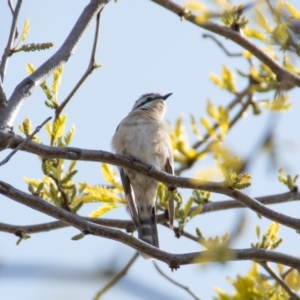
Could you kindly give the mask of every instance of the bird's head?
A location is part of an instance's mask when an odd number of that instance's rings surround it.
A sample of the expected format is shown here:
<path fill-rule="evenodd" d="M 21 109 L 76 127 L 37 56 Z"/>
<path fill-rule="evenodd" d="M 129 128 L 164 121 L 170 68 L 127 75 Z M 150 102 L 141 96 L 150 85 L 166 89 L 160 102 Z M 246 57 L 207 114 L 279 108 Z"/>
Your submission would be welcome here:
<path fill-rule="evenodd" d="M 172 93 L 167 94 L 163 96 L 159 94 L 155 93 L 149 93 L 141 96 L 135 103 L 132 109 L 132 112 L 137 111 L 143 111 L 143 110 L 160 114 L 160 116 L 163 116 L 165 112 L 165 108 L 166 106 L 165 101 L 168 97 L 172 95 Z"/>

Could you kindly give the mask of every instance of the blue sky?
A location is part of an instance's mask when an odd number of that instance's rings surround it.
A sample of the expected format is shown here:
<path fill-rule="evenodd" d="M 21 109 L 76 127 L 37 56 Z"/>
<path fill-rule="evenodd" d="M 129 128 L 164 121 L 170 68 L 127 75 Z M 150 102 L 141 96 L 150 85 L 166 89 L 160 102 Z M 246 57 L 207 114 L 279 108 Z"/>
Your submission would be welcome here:
<path fill-rule="evenodd" d="M 177 16 L 149 1 L 133 0 L 129 1 L 119 0 L 118 4 L 111 1 L 103 11 L 97 57 L 97 61 L 104 66 L 96 71 L 88 79 L 65 110 L 68 116 L 68 126 L 76 124 L 76 131 L 72 146 L 111 151 L 111 138 L 119 122 L 128 113 L 137 97 L 147 92 L 174 93 L 168 100 L 166 119 L 173 124 L 178 116 L 183 116 L 190 139 L 194 140 L 189 129 L 189 117 L 191 113 L 198 119 L 205 115 L 206 102 L 209 98 L 216 105 L 225 105 L 232 100 L 232 95 L 214 86 L 209 79 L 210 72 L 221 74 L 221 64 L 226 64 L 232 69 L 248 70 L 243 59 L 229 58 L 210 40 L 202 38 L 203 30 L 185 21 L 181 22 Z M 134 253 L 132 249 L 116 242 L 90 236 L 76 242 L 69 240 L 79 231 L 70 228 L 36 235 L 16 246 L 16 236 L 0 232 L 0 299 L 26 299 L 90 299 L 109 280 L 101 272 L 111 268 L 118 270 L 127 262 Z M 26 75 L 25 63 L 30 61 L 36 68 L 59 48 L 88 1 L 42 1 L 32 0 L 23 2 L 18 23 L 20 31 L 26 18 L 30 18 L 30 32 L 26 43 L 53 42 L 56 46 L 47 51 L 14 54 L 9 61 L 4 84 L 8 97 L 17 85 Z M 149 299 L 153 298 L 188 299 L 188 295 L 182 290 L 169 283 L 156 272 L 151 262 L 139 258 L 123 281 L 105 295 L 102 299 L 140 299 L 149 295 Z M 225 265 L 213 264 L 202 267 L 194 265 L 181 267 L 177 272 L 171 273 L 166 265 L 159 264 L 168 275 L 188 286 L 202 299 L 210 299 L 215 294 L 213 288 L 217 286 L 227 291 L 233 291 L 225 276 L 234 277 L 237 273 L 245 274 L 251 265 L 247 262 L 232 262 Z M 293 91 L 290 98 L 295 107 L 290 112 L 280 115 L 277 127 L 278 148 L 283 154 L 278 163 L 292 174 L 300 173 L 299 138 L 296 133 L 299 126 L 299 91 Z M 245 157 L 251 154 L 258 141 L 264 137 L 264 129 L 270 121 L 270 114 L 266 112 L 256 118 L 250 113 L 233 129 L 225 143 L 238 155 Z M 85 70 L 89 60 L 94 31 L 94 21 L 66 65 L 59 94 L 60 102 L 64 99 Z M 9 163 L 0 168 L 0 178 L 25 192 L 28 188 L 21 177 L 42 178 L 39 159 L 23 152 L 18 152 Z M 255 152 L 257 158 L 249 170 L 253 176 L 252 185 L 246 192 L 252 196 L 265 195 L 287 191 L 277 180 L 277 172 L 270 167 L 268 157 Z M 233 231 L 241 211 L 232 211 L 197 216 L 186 228 L 193 233 L 198 226 L 206 237 L 218 235 Z M 22 206 L 0 195 L 2 206 L 0 217 L 1 222 L 24 225 L 50 221 L 49 217 Z M 19 124 L 28 116 L 35 127 L 54 113 L 44 105 L 45 95 L 37 88 L 19 112 L 14 126 L 17 133 Z M 179 240 L 175 239 L 172 232 L 160 226 L 160 246 L 164 250 L 176 253 L 192 252 L 202 250 L 197 244 L 183 238 Z M 246 248 L 256 241 L 254 228 L 257 223 L 264 229 L 272 222 L 257 217 L 255 213 L 245 212 L 247 228 L 232 246 L 238 248 Z M 77 166 L 79 171 L 76 181 L 94 184 L 104 183 L 100 170 L 100 164 L 79 162 Z M 11 20 L 6 1 L 1 1 L 0 6 L 2 25 L 0 31 L 0 49 L 4 49 Z M 296 247 L 291 247 L 299 236 L 290 229 L 282 228 L 281 233 L 285 242 L 278 250 L 299 256 Z M 297 216 L 297 203 L 288 203 L 272 208 L 292 216 Z M 130 218 L 122 209 L 107 215 L 114 218 Z M 233 53 L 242 50 L 233 43 L 220 38 Z M 197 164 L 198 169 L 212 166 L 212 160 L 204 160 Z M 98 205 L 88 205 L 79 213 L 88 214 Z M 236 77 L 239 89 L 244 89 L 246 82 Z M 47 138 L 45 130 L 41 130 L 39 137 L 47 144 Z M 10 150 L 0 152 L 0 160 L 6 156 Z M 182 194 L 188 199 L 190 191 L 183 190 Z M 299 1 L 289 1 L 299 9 Z M 196 171 L 191 171 L 184 176 L 194 176 Z M 226 199 L 220 196 L 212 196 L 214 200 Z M 154 290 L 161 294 L 154 296 Z"/>

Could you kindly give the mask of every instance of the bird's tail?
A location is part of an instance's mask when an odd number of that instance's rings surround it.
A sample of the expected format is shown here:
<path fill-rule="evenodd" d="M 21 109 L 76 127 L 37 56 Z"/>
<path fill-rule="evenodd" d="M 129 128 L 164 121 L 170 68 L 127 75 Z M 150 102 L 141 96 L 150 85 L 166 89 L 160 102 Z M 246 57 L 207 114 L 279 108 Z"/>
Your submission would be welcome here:
<path fill-rule="evenodd" d="M 143 220 L 139 219 L 138 237 L 145 242 L 158 248 L 159 248 L 159 244 L 157 228 L 156 219 L 155 207 L 153 207 L 152 210 L 151 218 L 149 219 Z"/>

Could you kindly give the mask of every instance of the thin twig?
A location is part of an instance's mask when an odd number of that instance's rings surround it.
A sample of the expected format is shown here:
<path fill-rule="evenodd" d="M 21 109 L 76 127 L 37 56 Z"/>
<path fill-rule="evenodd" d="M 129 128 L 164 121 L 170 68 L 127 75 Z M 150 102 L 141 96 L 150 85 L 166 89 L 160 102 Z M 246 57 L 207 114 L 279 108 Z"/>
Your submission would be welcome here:
<path fill-rule="evenodd" d="M 288 274 L 294 270 L 293 268 L 290 268 L 288 269 L 283 273 L 279 276 L 284 280 Z"/>
<path fill-rule="evenodd" d="M 103 289 L 102 289 L 97 293 L 93 299 L 93 300 L 97 300 L 101 298 L 101 296 L 105 293 L 111 288 L 121 279 L 125 276 L 129 269 L 133 264 L 136 260 L 138 258 L 139 254 L 140 253 L 136 252 L 135 253 L 128 263 L 125 266 L 120 272 L 116 274 L 116 275 L 109 283 L 105 285 Z"/>
<path fill-rule="evenodd" d="M 224 50 L 223 51 L 228 55 L 226 56 L 233 57 L 239 57 L 243 56 L 243 53 L 232 53 L 226 49 L 226 47 L 216 38 L 212 35 L 208 34 L 202 34 L 203 38 L 210 38 L 216 42 L 214 43 L 217 43 L 220 48 Z"/>
<path fill-rule="evenodd" d="M 16 234 L 16 232 L 21 232 L 27 234 L 32 234 L 36 233 L 45 232 L 62 228 L 70 226 L 60 221 L 55 221 L 53 222 L 43 223 L 39 224 L 25 225 L 13 225 L 4 223 L 0 223 L 0 232 L 5 232 L 9 233 Z M 84 217 L 84 219 L 90 222 L 101 225 L 114 228 L 124 229 L 128 232 L 135 232 L 135 227 L 132 221 L 128 220 L 112 219 L 101 218 L 97 219 Z M 203 208 L 200 214 L 216 212 L 217 211 L 240 208 L 245 208 L 245 206 L 235 200 L 224 200 L 226 201 L 221 201 L 205 203 L 203 204 Z M 260 202 L 265 205 L 277 204 L 300 200 L 300 193 L 294 192 L 287 193 L 279 194 L 262 197 L 255 198 Z M 169 229 L 169 225 L 165 223 L 168 219 L 165 213 L 157 215 L 157 223 L 161 224 Z M 186 237 L 199 243 L 199 239 L 195 236 L 187 232 L 183 231 L 181 235 Z M 190 210 L 189 214 L 193 213 L 198 207 L 194 207 Z"/>
<path fill-rule="evenodd" d="M 271 268 L 267 262 L 260 262 L 259 264 L 263 267 L 278 284 L 288 293 L 292 300 L 299 300 L 300 298 L 296 293 L 292 291 L 292 290 L 282 278 Z"/>
<path fill-rule="evenodd" d="M 41 212 L 70 225 L 76 228 L 85 234 L 89 234 L 114 240 L 129 246 L 140 252 L 144 253 L 149 256 L 164 262 L 168 264 L 171 269 L 177 269 L 181 265 L 206 262 L 217 262 L 221 260 L 217 253 L 210 253 L 209 256 L 207 251 L 196 252 L 192 253 L 177 254 L 169 253 L 152 246 L 121 231 L 104 226 L 92 223 L 79 216 L 54 206 L 38 196 L 28 194 L 21 191 L 2 181 L 0 181 L 0 194 L 1 194 L 17 202 Z M 261 249 L 228 249 L 226 250 L 229 252 L 228 259 L 233 261 L 244 260 L 253 260 L 261 262 L 268 261 L 285 265 L 296 269 L 300 269 L 300 259 L 297 257 L 283 253 Z"/>
<path fill-rule="evenodd" d="M 3 85 L 1 78 L 0 79 L 0 110 L 4 108 L 6 106 L 7 100 Z"/>
<path fill-rule="evenodd" d="M 0 110 L 0 127 L 12 127 L 20 107 L 25 103 L 25 101 L 41 83 L 45 81 L 55 70 L 67 62 L 74 53 L 77 46 L 91 22 L 98 13 L 110 0 L 91 0 L 83 10 L 66 39 L 56 52 L 46 61 L 31 74 L 25 78 L 18 84 L 9 98 L 5 110 Z"/>
<path fill-rule="evenodd" d="M 265 217 L 269 219 L 296 230 L 300 230 L 300 219 L 289 216 L 273 210 L 267 207 L 255 199 L 238 190 L 233 189 L 225 182 L 218 182 L 206 181 L 195 178 L 180 177 L 162 172 L 154 168 L 149 175 L 149 168 L 147 165 L 137 161 L 133 161 L 126 157 L 108 152 L 99 150 L 92 150 L 69 147 L 52 147 L 35 143 L 29 141 L 25 146 L 26 152 L 30 148 L 29 152 L 37 154 L 43 158 L 60 158 L 72 160 L 99 161 L 136 171 L 144 175 L 154 178 L 169 187 L 173 187 L 195 189 L 207 191 L 225 195 L 235 199 L 247 207 Z M 7 135 L 0 131 L 0 140 Z M 11 137 L 10 146 L 13 147 L 13 137 Z"/>
<path fill-rule="evenodd" d="M 18 0 L 16 7 L 13 14 L 13 18 L 10 30 L 8 41 L 3 54 L 2 57 L 0 68 L 0 75 L 2 82 L 4 81 L 4 77 L 7 61 L 11 53 L 11 49 L 13 45 L 15 39 L 17 22 L 18 17 L 22 2 L 22 0 Z"/>
<path fill-rule="evenodd" d="M 168 0 L 153 0 L 151 1 L 160 5 L 178 16 L 182 17 L 186 20 L 202 28 L 215 33 L 224 37 L 231 40 L 250 52 L 266 65 L 276 74 L 279 81 L 289 82 L 292 85 L 296 85 L 300 88 L 300 76 L 286 69 L 264 51 L 257 46 L 238 32 L 233 30 L 229 27 L 223 26 L 213 22 L 207 22 L 201 23 L 197 21 L 196 15 L 184 7 L 172 1 Z"/>
<path fill-rule="evenodd" d="M 249 86 L 242 91 L 243 92 L 238 93 L 237 97 L 225 108 L 229 110 L 230 110 L 235 107 L 237 103 L 241 103 L 242 99 L 246 96 L 248 95 L 249 91 Z M 236 121 L 240 119 L 240 118 L 250 105 L 249 101 L 247 101 L 244 105 L 243 103 L 241 108 L 229 123 L 229 128 L 232 128 L 236 122 Z M 197 142 L 191 147 L 195 149 L 198 148 L 211 137 L 209 134 L 207 134 L 201 139 L 202 140 Z M 214 131 L 220 127 L 220 125 L 219 123 L 215 123 L 213 126 Z"/>
<path fill-rule="evenodd" d="M 174 280 L 163 272 L 159 267 L 157 263 L 154 260 L 153 263 L 155 268 L 164 278 L 172 283 L 177 286 L 184 290 L 194 298 L 194 299 L 199 300 L 201 299 L 199 298 L 191 291 L 189 287 L 185 286 L 178 282 Z"/>
<path fill-rule="evenodd" d="M 31 140 L 38 131 L 39 133 L 40 129 L 53 117 L 48 117 L 41 125 L 37 126 L 35 130 L 23 140 L 23 142 L 18 145 L 5 159 L 0 162 L 0 166 L 1 166 L 8 162 L 15 153 L 23 148 L 29 140 Z"/>
<path fill-rule="evenodd" d="M 233 127 L 237 121 L 238 121 L 248 108 L 251 103 L 250 98 L 249 98 L 247 102 L 244 105 L 243 103 L 241 108 L 232 119 L 229 123 L 229 129 Z M 227 106 L 227 110 L 231 110 L 233 108 L 239 103 L 241 102 L 243 98 L 247 95 L 249 91 L 249 87 L 245 88 L 242 92 L 238 93 L 236 98 Z M 191 168 L 197 160 L 196 159 L 192 159 L 175 170 L 175 175 L 179 175 L 184 171 L 187 169 Z M 203 145 L 211 136 L 208 132 L 202 139 L 194 143 L 192 146 L 193 149 L 196 149 Z M 216 123 L 212 126 L 213 130 L 217 130 L 220 126 L 220 123 Z"/>
<path fill-rule="evenodd" d="M 14 10 L 13 4 L 11 0 L 8 0 L 8 5 L 12 14 L 13 17 L 14 13 L 15 9 Z M 16 25 L 15 39 L 17 39 L 18 35 L 19 35 L 17 26 Z"/>
<path fill-rule="evenodd" d="M 99 12 L 96 17 L 96 26 L 93 45 L 90 59 L 89 64 L 87 69 L 73 89 L 63 102 L 57 108 L 55 112 L 56 119 L 59 116 L 61 112 L 71 99 L 90 74 L 97 68 L 96 63 L 96 59 L 95 59 L 97 47 L 99 36 L 100 26 L 101 16 L 101 12 L 102 12 L 104 8 L 102 8 Z"/>

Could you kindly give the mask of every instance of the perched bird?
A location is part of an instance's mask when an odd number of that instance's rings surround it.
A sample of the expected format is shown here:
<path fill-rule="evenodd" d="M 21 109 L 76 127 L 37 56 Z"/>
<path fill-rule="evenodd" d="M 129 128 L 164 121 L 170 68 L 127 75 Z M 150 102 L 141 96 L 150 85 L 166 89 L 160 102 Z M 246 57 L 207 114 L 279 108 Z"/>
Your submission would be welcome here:
<path fill-rule="evenodd" d="M 166 105 L 165 101 L 172 93 L 163 96 L 155 93 L 150 93 L 141 96 L 135 103 L 130 113 L 121 122 L 117 128 L 112 140 L 112 145 L 116 154 L 122 155 L 136 161 L 149 165 L 149 171 L 153 168 L 173 174 L 173 157 L 168 125 L 163 119 L 165 113 Z M 120 174 L 126 198 L 132 218 L 137 229 L 139 238 L 145 242 L 159 248 L 158 236 L 156 222 L 156 199 L 158 182 L 157 180 L 128 169 L 120 168 Z M 174 214 L 174 199 L 169 200 L 169 209 L 168 211 L 170 227 L 173 228 Z"/>

